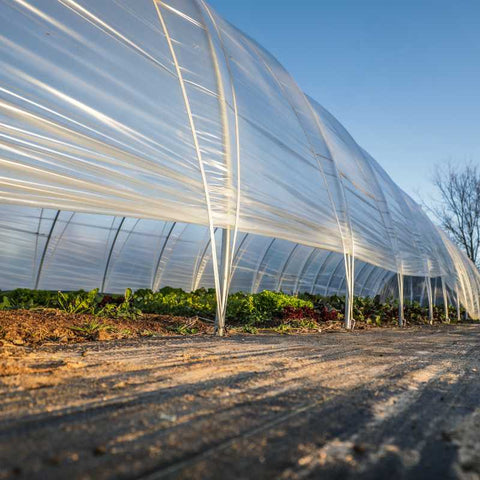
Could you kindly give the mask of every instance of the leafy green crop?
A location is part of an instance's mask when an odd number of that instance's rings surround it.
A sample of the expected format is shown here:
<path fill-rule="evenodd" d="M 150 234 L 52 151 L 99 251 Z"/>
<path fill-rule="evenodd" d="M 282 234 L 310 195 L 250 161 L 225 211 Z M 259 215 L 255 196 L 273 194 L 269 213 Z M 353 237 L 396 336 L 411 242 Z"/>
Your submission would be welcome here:
<path fill-rule="evenodd" d="M 99 294 L 98 288 L 87 292 L 82 290 L 73 292 L 56 292 L 36 290 L 18 289 L 8 292 L 4 292 L 0 304 L 0 310 L 23 309 L 56 308 L 70 314 L 91 314 L 102 317 L 117 318 L 125 318 L 134 319 L 143 313 L 133 305 L 134 294 L 131 289 L 127 289 L 124 296 L 118 295 L 114 296 Z"/>
<path fill-rule="evenodd" d="M 288 308 L 298 309 L 307 308 L 313 310 L 314 304 L 309 300 L 307 300 L 279 292 L 265 291 L 256 294 L 252 294 L 236 293 L 229 296 L 227 307 L 227 319 L 233 321 L 259 326 L 268 326 L 283 318 L 284 310 Z"/>
<path fill-rule="evenodd" d="M 199 289 L 189 293 L 177 288 L 165 287 L 156 292 L 148 289 L 140 289 L 134 292 L 128 288 L 123 295 L 114 295 L 100 294 L 98 290 L 69 292 L 57 292 L 37 290 L 19 289 L 8 292 L 0 292 L 0 310 L 23 309 L 56 308 L 71 314 L 91 314 L 100 317 L 134 319 L 145 313 L 214 319 L 216 311 L 216 298 L 214 289 Z M 249 294 L 240 292 L 231 294 L 228 299 L 226 315 L 229 324 L 247 326 L 252 333 L 259 327 L 274 328 L 278 327 L 287 331 L 291 328 L 318 329 L 319 323 L 342 320 L 345 298 L 341 296 L 327 296 L 304 294 L 293 296 L 280 292 L 264 291 L 256 294 Z M 354 297 L 354 320 L 377 326 L 396 324 L 398 316 L 398 300 L 390 299 L 381 303 L 378 298 Z M 408 323 L 429 323 L 428 306 L 422 306 L 417 302 L 405 302 L 405 318 Z M 445 321 L 444 306 L 434 306 L 434 322 Z M 455 322 L 456 310 L 450 305 L 450 318 Z M 289 328 L 279 327 L 288 324 Z"/>
<path fill-rule="evenodd" d="M 89 313 L 94 314 L 99 301 L 97 301 L 98 289 L 97 289 L 84 293 L 72 292 L 70 293 L 58 292 L 57 300 L 59 309 L 68 313 L 74 314 L 81 313 Z"/>
<path fill-rule="evenodd" d="M 88 338 L 94 338 L 96 334 L 102 330 L 109 331 L 113 328 L 112 327 L 98 322 L 95 319 L 89 322 L 85 322 L 82 326 L 77 327 L 75 326 L 69 327 L 73 330 L 78 332 L 82 334 Z"/>

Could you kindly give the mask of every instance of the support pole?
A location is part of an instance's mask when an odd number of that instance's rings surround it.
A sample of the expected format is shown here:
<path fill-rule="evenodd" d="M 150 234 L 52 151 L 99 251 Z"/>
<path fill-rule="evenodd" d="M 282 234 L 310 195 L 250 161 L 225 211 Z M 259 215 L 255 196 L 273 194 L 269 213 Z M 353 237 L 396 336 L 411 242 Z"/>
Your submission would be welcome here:
<path fill-rule="evenodd" d="M 115 247 L 119 234 L 123 225 L 125 221 L 126 217 L 122 217 L 113 239 L 112 243 L 110 247 L 109 252 L 106 263 L 100 292 L 105 294 L 105 288 L 110 265 L 112 257 L 113 251 Z"/>
<path fill-rule="evenodd" d="M 443 298 L 445 313 L 445 318 L 447 323 L 451 322 L 450 321 L 449 314 L 449 307 L 447 291 L 445 281 L 445 280 L 442 276 L 441 281 Z"/>
<path fill-rule="evenodd" d="M 255 272 L 252 278 L 252 285 L 250 294 L 251 293 L 257 293 L 257 291 L 261 282 L 263 275 L 263 271 L 261 276 L 260 274 L 260 269 L 261 269 L 270 249 L 274 243 L 276 239 L 277 238 L 273 238 L 269 243 L 262 256 L 261 259 L 257 265 Z"/>
<path fill-rule="evenodd" d="M 422 288 L 419 300 L 420 305 L 422 305 L 423 307 L 425 294 L 426 286 L 426 282 L 425 280 L 422 284 Z"/>
<path fill-rule="evenodd" d="M 202 275 L 203 275 L 208 259 L 207 255 L 210 250 L 211 252 L 210 246 L 211 248 L 211 238 L 207 238 L 206 244 L 200 257 L 200 259 L 197 263 L 192 279 L 192 291 L 197 290 Z M 216 227 L 213 232 L 216 233 L 217 229 Z"/>
<path fill-rule="evenodd" d="M 152 277 L 151 284 L 151 290 L 156 291 L 161 283 L 156 279 L 159 275 L 161 264 L 166 247 L 174 229 L 176 225 L 176 222 L 173 222 L 166 236 L 161 248 Z"/>
<path fill-rule="evenodd" d="M 458 287 L 457 285 L 456 290 L 456 305 L 457 321 L 460 322 L 461 318 L 461 310 L 459 294 Z"/>
<path fill-rule="evenodd" d="M 399 308 L 398 315 L 398 323 L 400 327 L 404 326 L 404 277 L 402 273 L 397 273 L 398 289 Z"/>
<path fill-rule="evenodd" d="M 277 291 L 281 291 L 285 273 L 292 257 L 299 246 L 298 242 L 293 248 L 289 254 L 283 267 L 279 276 L 276 289 Z"/>
<path fill-rule="evenodd" d="M 212 206 L 212 202 L 208 180 L 207 172 L 203 158 L 199 135 L 195 125 L 194 114 L 183 74 L 184 70 L 180 64 L 175 50 L 176 44 L 172 38 L 169 31 L 162 10 L 166 7 L 158 2 L 153 2 L 171 57 L 176 73 L 184 103 L 186 113 L 192 136 L 193 145 L 195 150 L 204 191 L 206 210 L 211 241 L 213 271 L 216 291 L 218 320 L 216 323 L 216 330 L 220 336 L 224 334 L 224 320 L 225 312 L 223 299 L 225 290 L 223 284 L 228 283 L 228 277 L 225 277 L 222 282 L 219 277 L 224 270 L 229 268 L 229 248 L 222 248 L 222 254 L 224 251 L 228 261 L 224 262 L 225 268 L 220 268 L 217 256 Z M 214 49 L 212 49 L 212 56 L 219 86 L 218 91 L 223 120 L 226 120 L 225 111 L 225 100 L 221 77 L 218 73 L 217 61 Z M 206 30 L 209 41 L 211 41 L 209 36 L 208 29 Z M 226 157 L 228 161 L 229 155 L 226 150 Z M 224 132 L 228 132 L 228 128 L 224 128 Z M 224 133 L 224 139 L 228 137 Z M 224 147 L 227 148 L 226 142 Z"/>
<path fill-rule="evenodd" d="M 217 306 L 215 322 L 215 334 L 218 336 L 225 336 L 225 330 L 226 302 L 227 301 L 229 281 L 229 259 L 230 233 L 230 229 L 222 229 L 222 236 L 221 249 L 219 278 L 220 282 L 220 293 L 221 303 L 217 302 Z"/>
<path fill-rule="evenodd" d="M 54 218 L 44 247 L 35 281 L 34 289 L 38 289 L 43 269 L 45 259 L 49 246 L 52 236 L 54 230 L 58 219 L 60 214 L 60 210 L 58 210 Z"/>
<path fill-rule="evenodd" d="M 432 291 L 431 278 L 429 277 L 425 277 L 426 286 L 428 299 L 429 307 L 429 322 L 431 326 L 433 323 L 433 296 Z"/>
<path fill-rule="evenodd" d="M 306 259 L 303 264 L 299 274 L 296 279 L 293 292 L 293 295 L 297 295 L 299 290 L 299 286 L 304 274 L 306 270 L 310 264 L 310 262 L 313 257 L 318 251 L 317 249 L 313 248 L 310 254 L 306 257 Z"/>
<path fill-rule="evenodd" d="M 345 277 L 346 283 L 345 310 L 345 328 L 349 330 L 353 328 L 354 319 L 353 318 L 354 288 L 354 259 L 353 255 L 345 254 L 345 267 L 346 273 Z"/>

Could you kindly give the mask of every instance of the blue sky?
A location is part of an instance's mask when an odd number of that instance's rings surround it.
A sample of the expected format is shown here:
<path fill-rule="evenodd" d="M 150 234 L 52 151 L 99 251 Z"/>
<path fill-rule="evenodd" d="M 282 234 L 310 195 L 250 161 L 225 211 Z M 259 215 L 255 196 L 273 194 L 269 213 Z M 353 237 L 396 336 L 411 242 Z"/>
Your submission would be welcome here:
<path fill-rule="evenodd" d="M 295 0 L 209 0 L 210 4 L 223 16 L 267 48 L 289 71 L 303 90 L 332 112 L 342 122 L 359 144 L 375 157 L 398 184 L 418 200 L 418 192 L 427 197 L 432 192 L 431 179 L 435 164 L 449 159 L 454 162 L 473 161 L 480 164 L 480 0 Z"/>

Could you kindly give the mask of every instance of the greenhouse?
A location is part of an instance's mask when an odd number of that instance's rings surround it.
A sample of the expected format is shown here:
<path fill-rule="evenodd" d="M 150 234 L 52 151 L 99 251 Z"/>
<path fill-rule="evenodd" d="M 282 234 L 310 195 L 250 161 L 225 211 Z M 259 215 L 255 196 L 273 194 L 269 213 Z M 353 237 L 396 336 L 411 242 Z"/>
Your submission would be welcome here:
<path fill-rule="evenodd" d="M 273 290 L 345 295 L 345 326 L 352 325 L 352 296 L 394 296 L 400 299 L 399 321 L 403 299 L 465 308 L 472 319 L 480 318 L 480 276 L 478 270 L 408 195 L 398 187 L 375 160 L 357 144 L 341 124 L 317 102 L 306 95 L 273 56 L 214 12 L 204 0 L 77 0 L 39 1 L 19 0 L 1 3 L 0 136 L 1 203 L 0 208 L 0 289 L 7 290 L 21 287 L 50 290 L 99 289 L 111 293 L 140 288 L 180 287 L 188 291 L 203 287 L 216 289 L 218 332 L 223 332 L 228 292 Z"/>

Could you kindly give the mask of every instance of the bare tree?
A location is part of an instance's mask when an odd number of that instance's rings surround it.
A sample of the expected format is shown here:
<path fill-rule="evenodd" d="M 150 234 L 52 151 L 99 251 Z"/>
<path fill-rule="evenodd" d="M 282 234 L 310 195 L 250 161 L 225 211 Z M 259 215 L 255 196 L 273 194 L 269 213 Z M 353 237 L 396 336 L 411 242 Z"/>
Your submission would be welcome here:
<path fill-rule="evenodd" d="M 434 183 L 439 193 L 439 202 L 430 208 L 445 230 L 451 235 L 453 239 L 466 253 L 469 258 L 478 266 L 480 265 L 480 169 L 471 163 L 464 165 L 456 165 L 449 163 L 445 166 L 438 166 L 434 177 Z"/>

